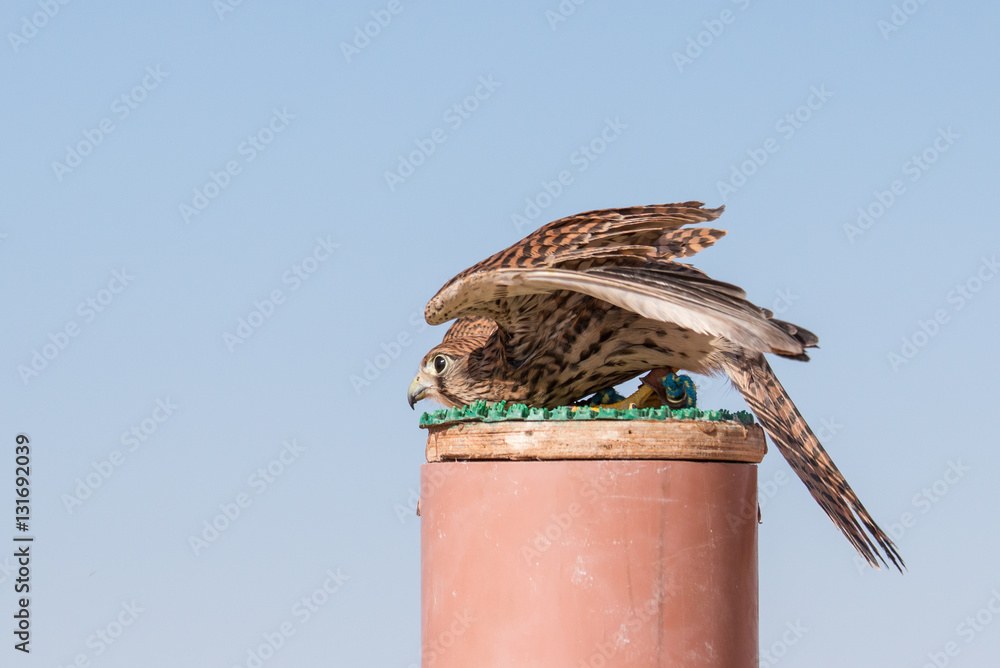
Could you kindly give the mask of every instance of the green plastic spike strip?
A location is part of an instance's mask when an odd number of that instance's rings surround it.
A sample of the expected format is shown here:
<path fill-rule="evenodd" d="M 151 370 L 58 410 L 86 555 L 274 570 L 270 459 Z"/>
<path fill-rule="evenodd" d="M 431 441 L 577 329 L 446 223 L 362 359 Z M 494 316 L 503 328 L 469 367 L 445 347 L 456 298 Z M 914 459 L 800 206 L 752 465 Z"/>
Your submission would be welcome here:
<path fill-rule="evenodd" d="M 747 411 L 707 410 L 692 408 L 672 410 L 667 407 L 618 410 L 598 406 L 590 407 L 559 407 L 551 409 L 531 407 L 516 403 L 508 406 L 503 402 L 489 404 L 484 401 L 477 401 L 470 405 L 422 413 L 420 424 L 421 428 L 464 422 L 535 421 L 606 420 L 692 420 L 737 422 L 743 424 L 754 424 L 753 415 Z"/>

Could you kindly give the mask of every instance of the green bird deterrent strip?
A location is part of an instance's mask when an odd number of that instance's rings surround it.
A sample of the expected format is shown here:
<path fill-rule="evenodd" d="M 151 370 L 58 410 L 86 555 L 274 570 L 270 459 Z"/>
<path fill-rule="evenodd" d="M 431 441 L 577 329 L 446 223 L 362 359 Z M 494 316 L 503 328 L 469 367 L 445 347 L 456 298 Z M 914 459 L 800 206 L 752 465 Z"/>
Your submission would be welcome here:
<path fill-rule="evenodd" d="M 618 410 L 597 406 L 564 406 L 551 409 L 531 407 L 516 403 L 508 406 L 503 402 L 489 404 L 484 401 L 477 401 L 470 405 L 422 413 L 419 426 L 423 428 L 462 422 L 537 421 L 602 420 L 694 420 L 720 422 L 736 422 L 748 425 L 754 423 L 753 415 L 747 411 L 709 410 L 690 408 L 672 410 L 668 407 Z"/>

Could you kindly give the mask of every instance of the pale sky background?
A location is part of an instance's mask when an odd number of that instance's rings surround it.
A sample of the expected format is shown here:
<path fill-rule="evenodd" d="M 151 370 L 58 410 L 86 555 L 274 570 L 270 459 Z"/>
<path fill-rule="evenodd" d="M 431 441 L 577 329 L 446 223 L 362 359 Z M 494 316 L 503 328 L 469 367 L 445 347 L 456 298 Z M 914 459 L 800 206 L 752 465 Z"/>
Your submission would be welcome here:
<path fill-rule="evenodd" d="M 552 219 L 595 208 L 692 200 L 728 207 L 719 225 L 731 234 L 695 262 L 716 278 L 742 285 L 753 300 L 820 334 L 822 347 L 808 364 L 776 360 L 776 371 L 851 483 L 907 560 L 907 575 L 857 568 L 853 551 L 773 449 L 759 469 L 761 485 L 773 480 L 760 527 L 760 644 L 780 666 L 922 666 L 950 648 L 949 666 L 994 666 L 999 650 L 1000 560 L 997 502 L 996 394 L 1000 232 L 996 219 L 1000 53 L 996 2 L 896 3 L 890 1 L 825 4 L 749 0 L 696 3 L 585 2 L 557 23 L 558 1 L 478 5 L 407 2 L 330 3 L 245 1 L 223 14 L 212 2 L 135 3 L 15 0 L 0 9 L 2 97 L 0 476 L 0 555 L 12 554 L 14 439 L 19 432 L 32 438 L 32 653 L 12 650 L 13 560 L 0 556 L 0 666 L 128 666 L 247 666 L 247 652 L 283 626 L 295 630 L 264 666 L 409 668 L 419 661 L 419 520 L 409 512 L 426 441 L 403 397 L 421 356 L 444 332 L 421 324 L 422 306 L 449 277 Z M 702 387 L 702 407 L 741 409 L 739 394 L 718 381 Z M 390 187 L 385 174 L 430 140 L 435 150 Z M 190 541 L 222 512 L 240 515 L 196 552 Z M 374 17 L 392 18 L 353 54 L 344 50 Z M 299 602 L 326 584 L 336 591 L 307 614 Z M 548 199 L 544 185 L 566 170 L 568 185 Z M 241 317 L 256 323 L 246 341 L 234 342 Z M 792 645 L 781 645 L 788 624 L 807 629 Z M 859 207 L 874 214 L 859 228 Z"/>

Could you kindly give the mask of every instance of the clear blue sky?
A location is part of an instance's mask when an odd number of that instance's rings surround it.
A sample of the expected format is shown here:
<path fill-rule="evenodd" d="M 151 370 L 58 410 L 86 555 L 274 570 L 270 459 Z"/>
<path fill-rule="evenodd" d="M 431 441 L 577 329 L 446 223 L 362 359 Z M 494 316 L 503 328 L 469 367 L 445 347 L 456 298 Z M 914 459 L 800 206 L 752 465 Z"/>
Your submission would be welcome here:
<path fill-rule="evenodd" d="M 745 286 L 752 299 L 819 334 L 822 346 L 807 365 L 778 359 L 774 368 L 873 515 L 894 534 L 910 569 L 906 576 L 857 569 L 853 552 L 775 451 L 760 466 L 760 483 L 771 481 L 760 528 L 762 649 L 775 646 L 782 666 L 921 666 L 950 648 L 949 666 L 983 666 L 1000 654 L 1000 598 L 995 414 L 1000 235 L 996 217 L 1000 53 L 996 3 L 849 2 L 832 5 L 746 0 L 688 4 L 586 2 L 564 17 L 557 1 L 445 7 L 424 2 L 302 3 L 106 3 L 15 0 L 0 9 L 4 196 L 0 199 L 1 497 L 11 499 L 16 433 L 32 438 L 33 652 L 24 658 L 9 648 L 14 599 L 12 561 L 0 557 L 0 613 L 6 621 L 0 666 L 130 666 L 246 666 L 247 652 L 284 627 L 294 632 L 264 665 L 410 667 L 419 660 L 419 521 L 409 513 L 426 439 L 403 396 L 421 356 L 444 332 L 421 324 L 422 306 L 448 278 L 549 220 L 588 209 L 697 199 L 728 208 L 720 223 L 731 234 L 695 261 L 714 277 Z M 741 409 L 739 394 L 717 381 L 702 386 L 702 406 Z M 807 631 L 783 646 L 788 624 Z"/>

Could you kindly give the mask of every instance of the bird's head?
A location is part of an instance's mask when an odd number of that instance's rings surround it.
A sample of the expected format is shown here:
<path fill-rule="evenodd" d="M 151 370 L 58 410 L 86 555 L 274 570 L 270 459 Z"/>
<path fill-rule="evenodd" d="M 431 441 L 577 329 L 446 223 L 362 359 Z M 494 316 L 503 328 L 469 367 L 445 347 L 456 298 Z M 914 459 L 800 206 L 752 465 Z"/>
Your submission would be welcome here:
<path fill-rule="evenodd" d="M 465 396 L 469 388 L 469 363 L 471 354 L 475 348 L 475 343 L 467 339 L 446 341 L 431 349 L 422 360 L 417 375 L 411 383 L 408 390 L 408 401 L 412 409 L 416 402 L 426 398 L 434 400 L 449 407 L 469 403 Z"/>

